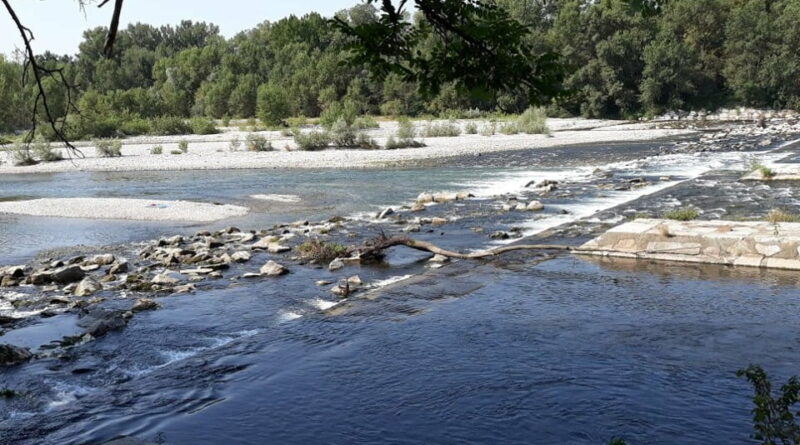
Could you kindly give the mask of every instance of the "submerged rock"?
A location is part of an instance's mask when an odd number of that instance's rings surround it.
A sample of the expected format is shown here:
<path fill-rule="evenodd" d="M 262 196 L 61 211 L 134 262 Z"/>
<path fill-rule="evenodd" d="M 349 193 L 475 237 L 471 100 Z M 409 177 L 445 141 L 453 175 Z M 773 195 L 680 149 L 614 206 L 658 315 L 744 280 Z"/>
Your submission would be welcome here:
<path fill-rule="evenodd" d="M 151 299 L 145 298 L 141 298 L 137 300 L 137 301 L 131 309 L 134 313 L 144 311 L 157 309 L 159 305 L 155 301 Z"/>
<path fill-rule="evenodd" d="M 539 201 L 534 200 L 536 201 L 532 201 L 526 206 L 525 210 L 530 211 L 540 211 L 544 209 L 544 205 Z"/>
<path fill-rule="evenodd" d="M 377 215 L 377 219 L 384 219 L 389 216 L 395 213 L 393 209 L 391 208 L 387 208 L 381 212 Z"/>
<path fill-rule="evenodd" d="M 98 309 L 88 314 L 77 323 L 81 326 L 86 327 L 86 333 L 96 338 L 103 336 L 110 332 L 123 329 L 127 324 L 127 318 L 124 311 L 111 311 Z"/>
<path fill-rule="evenodd" d="M 250 260 L 251 259 L 251 255 L 249 252 L 245 251 L 239 251 L 234 253 L 231 257 L 232 261 L 239 262 L 246 262 Z"/>
<path fill-rule="evenodd" d="M 20 364 L 29 361 L 33 356 L 29 349 L 7 344 L 0 344 L 0 366 L 10 366 Z"/>

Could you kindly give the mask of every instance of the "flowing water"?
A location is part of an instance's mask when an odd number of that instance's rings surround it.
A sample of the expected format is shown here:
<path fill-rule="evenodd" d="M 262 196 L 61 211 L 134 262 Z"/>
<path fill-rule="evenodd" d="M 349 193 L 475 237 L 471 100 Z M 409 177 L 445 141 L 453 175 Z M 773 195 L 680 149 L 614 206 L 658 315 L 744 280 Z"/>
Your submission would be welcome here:
<path fill-rule="evenodd" d="M 797 273 L 688 265 L 670 265 L 559 256 L 549 259 L 518 253 L 482 262 L 459 261 L 436 271 L 423 268 L 420 255 L 395 249 L 383 266 L 364 266 L 337 272 L 298 266 L 278 282 L 261 280 L 200 287 L 196 293 L 159 299 L 160 310 L 138 314 L 123 331 L 71 349 L 60 358 L 44 359 L 0 372 L 0 388 L 14 388 L 21 396 L 0 401 L 0 444 L 97 444 L 125 435 L 168 444 L 453 443 L 604 443 L 616 435 L 634 443 L 749 443 L 750 387 L 734 375 L 737 369 L 759 362 L 779 381 L 800 372 L 800 331 L 795 320 L 800 301 Z M 372 221 L 370 215 L 382 208 L 410 202 L 422 191 L 472 191 L 476 199 L 430 207 L 426 216 L 442 214 L 454 221 L 438 230 L 415 235 L 451 248 L 480 248 L 496 243 L 487 234 L 515 227 L 529 235 L 551 229 L 550 237 L 577 243 L 636 212 L 655 214 L 678 205 L 697 204 L 706 218 L 764 212 L 775 205 L 795 206 L 799 203 L 790 184 L 755 186 L 737 180 L 752 157 L 772 163 L 795 153 L 795 145 L 775 145 L 747 153 L 712 153 L 654 156 L 658 143 L 558 148 L 547 152 L 463 159 L 448 165 L 380 171 L 288 171 L 81 173 L 0 178 L 0 199 L 60 196 L 125 196 L 235 203 L 253 208 L 249 216 L 208 225 L 139 223 L 0 216 L 0 265 L 24 261 L 43 249 L 114 244 L 231 225 L 254 229 L 278 222 L 346 215 L 363 218 L 352 229 L 361 236 L 398 227 Z M 0 342 L 33 347 L 75 332 L 75 315 L 66 312 L 0 335 Z M 561 180 L 559 191 L 542 198 L 548 208 L 542 213 L 499 213 L 500 195 L 532 196 L 525 183 L 544 179 Z M 312 282 L 357 274 L 372 287 L 362 295 L 339 302 Z M 296 195 L 300 202 L 261 201 L 248 197 L 255 194 Z M 624 184 L 639 176 L 649 180 L 643 187 L 595 187 L 602 183 Z M 0 314 L 14 312 L 12 293 L 1 291 Z M 110 296 L 107 305 L 131 305 L 125 295 Z M 615 176 L 597 176 L 597 167 Z"/>

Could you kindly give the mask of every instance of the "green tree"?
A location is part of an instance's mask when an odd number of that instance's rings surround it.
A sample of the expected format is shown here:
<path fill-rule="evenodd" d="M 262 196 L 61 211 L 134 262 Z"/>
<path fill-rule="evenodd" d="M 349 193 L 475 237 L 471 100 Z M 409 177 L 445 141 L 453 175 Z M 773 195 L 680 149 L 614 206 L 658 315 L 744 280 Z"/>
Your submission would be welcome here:
<path fill-rule="evenodd" d="M 257 110 L 259 119 L 266 124 L 271 125 L 278 125 L 285 119 L 291 116 L 291 112 L 287 95 L 284 89 L 274 84 L 265 84 L 258 87 L 257 98 Z"/>

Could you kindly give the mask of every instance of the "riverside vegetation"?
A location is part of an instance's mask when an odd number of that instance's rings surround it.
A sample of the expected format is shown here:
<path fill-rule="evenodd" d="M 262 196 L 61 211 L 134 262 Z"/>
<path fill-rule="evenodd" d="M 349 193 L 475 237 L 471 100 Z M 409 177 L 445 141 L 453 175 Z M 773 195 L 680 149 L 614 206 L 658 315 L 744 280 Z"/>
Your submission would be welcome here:
<path fill-rule="evenodd" d="M 343 108 L 353 110 L 355 114 L 457 117 L 484 117 L 490 112 L 520 113 L 531 105 L 527 91 L 481 94 L 448 83 L 430 95 L 400 75 L 371 76 L 365 67 L 347 63 L 349 37 L 317 13 L 264 23 L 225 40 L 215 24 L 184 21 L 176 26 L 156 27 L 138 22 L 120 31 L 112 57 L 108 59 L 101 54 L 107 29 L 98 27 L 86 31 L 77 55 L 41 54 L 38 59 L 44 67 L 64 66 L 67 81 L 78 88 L 72 92 L 81 113 L 67 118 L 67 135 L 74 140 L 145 134 L 162 135 L 217 132 L 213 119 L 259 118 L 264 126 L 290 125 L 289 116 L 320 117 L 324 126 L 332 126 Z M 800 18 L 800 7 L 792 0 L 673 0 L 654 12 L 634 8 L 625 0 L 534 2 L 522 0 L 500 0 L 496 3 L 529 29 L 531 57 L 553 53 L 568 69 L 562 87 L 571 93 L 544 104 L 551 115 L 582 115 L 588 117 L 632 117 L 657 114 L 676 109 L 696 110 L 738 105 L 766 108 L 794 108 L 800 105 L 800 91 L 795 80 L 800 72 L 800 62 L 791 56 L 800 31 L 794 25 Z M 29 109 L 36 92 L 30 76 L 23 82 L 20 58 L 0 57 L 0 103 L 0 132 L 18 132 L 29 128 Z M 335 16 L 352 25 L 372 23 L 380 16 L 369 2 L 340 12 Z M 52 111 L 58 116 L 67 115 L 67 93 L 58 82 L 47 82 Z M 481 129 L 484 134 L 528 132 L 516 125 Z M 39 125 L 40 138 L 55 138 L 46 125 Z M 419 42 L 421 53 L 436 43 L 435 38 Z M 308 146 L 320 146 L 325 139 L 315 134 Z"/>

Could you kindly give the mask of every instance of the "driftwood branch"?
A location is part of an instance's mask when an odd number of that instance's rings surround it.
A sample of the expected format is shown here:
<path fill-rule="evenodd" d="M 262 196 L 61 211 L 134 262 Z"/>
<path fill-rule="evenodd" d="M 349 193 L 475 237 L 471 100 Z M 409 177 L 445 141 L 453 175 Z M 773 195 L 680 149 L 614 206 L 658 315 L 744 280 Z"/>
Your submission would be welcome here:
<path fill-rule="evenodd" d="M 405 246 L 413 249 L 458 259 L 478 259 L 496 256 L 505 253 L 522 250 L 559 251 L 579 251 L 580 248 L 572 246 L 548 244 L 522 244 L 505 246 L 486 250 L 468 253 L 456 252 L 441 248 L 431 243 L 410 238 L 403 236 L 392 237 L 388 238 L 382 236 L 362 246 L 351 248 L 347 252 L 350 257 L 371 258 L 380 257 L 385 249 L 396 246 Z"/>

